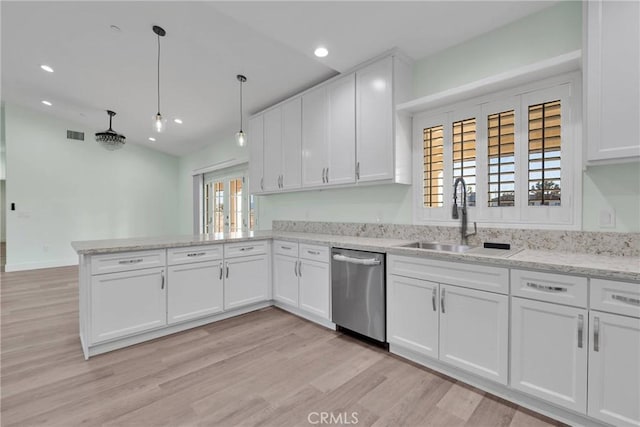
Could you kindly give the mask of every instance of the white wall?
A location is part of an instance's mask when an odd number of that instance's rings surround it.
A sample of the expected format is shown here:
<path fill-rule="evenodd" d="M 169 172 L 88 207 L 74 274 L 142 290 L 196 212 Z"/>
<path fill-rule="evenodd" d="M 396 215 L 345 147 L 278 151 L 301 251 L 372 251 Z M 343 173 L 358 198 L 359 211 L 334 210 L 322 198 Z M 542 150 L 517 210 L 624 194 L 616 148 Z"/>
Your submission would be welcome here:
<path fill-rule="evenodd" d="M 177 205 L 179 160 L 175 157 L 129 143 L 122 150 L 110 152 L 99 146 L 93 138 L 93 131 L 42 113 L 17 106 L 5 105 L 7 159 L 6 202 L 16 204 L 16 211 L 7 211 L 7 271 L 75 264 L 78 258 L 70 245 L 70 241 L 176 234 L 179 228 Z M 66 129 L 85 131 L 85 141 L 66 140 Z"/>

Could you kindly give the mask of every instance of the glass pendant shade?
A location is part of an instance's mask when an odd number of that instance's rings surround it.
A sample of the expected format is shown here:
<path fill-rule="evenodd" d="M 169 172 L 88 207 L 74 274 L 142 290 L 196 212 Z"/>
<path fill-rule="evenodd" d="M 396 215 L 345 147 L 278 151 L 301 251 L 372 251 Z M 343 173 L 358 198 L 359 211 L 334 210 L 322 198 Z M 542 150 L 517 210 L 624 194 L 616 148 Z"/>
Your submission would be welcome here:
<path fill-rule="evenodd" d="M 237 132 L 235 136 L 236 142 L 239 147 L 243 147 L 246 146 L 247 142 L 247 137 L 245 133 L 241 130 L 238 132 Z"/>
<path fill-rule="evenodd" d="M 158 133 L 162 133 L 166 128 L 166 121 L 160 113 L 157 113 L 154 120 L 154 124 L 153 126 L 154 130 Z"/>

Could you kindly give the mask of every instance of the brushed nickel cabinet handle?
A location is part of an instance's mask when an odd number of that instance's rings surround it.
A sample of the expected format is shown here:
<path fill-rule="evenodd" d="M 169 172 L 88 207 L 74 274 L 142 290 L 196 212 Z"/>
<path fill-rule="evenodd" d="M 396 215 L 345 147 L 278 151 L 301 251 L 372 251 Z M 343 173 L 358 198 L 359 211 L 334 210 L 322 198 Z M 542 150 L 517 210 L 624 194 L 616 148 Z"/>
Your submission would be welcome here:
<path fill-rule="evenodd" d="M 356 176 L 356 180 L 359 180 L 360 178 L 360 162 L 357 162 L 356 165 L 356 172 L 355 170 Z"/>
<path fill-rule="evenodd" d="M 600 332 L 600 321 L 598 317 L 594 317 L 594 350 L 595 352 L 599 352 L 599 348 Z"/>
<path fill-rule="evenodd" d="M 578 348 L 583 348 L 583 335 L 584 319 L 583 315 L 578 315 Z"/>
<path fill-rule="evenodd" d="M 293 248 L 289 246 L 285 246 L 281 245 L 281 249 L 287 250 L 291 250 Z"/>
<path fill-rule="evenodd" d="M 226 271 L 225 278 L 229 278 L 229 265 L 230 264 L 226 263 Z"/>
<path fill-rule="evenodd" d="M 298 261 L 298 269 L 299 277 L 302 277 L 302 265 L 301 261 Z"/>
<path fill-rule="evenodd" d="M 545 285 L 543 285 L 533 282 L 527 282 L 525 286 L 540 290 L 552 292 L 567 292 L 567 288 L 563 287 L 557 287 Z"/>
<path fill-rule="evenodd" d="M 635 305 L 640 306 L 640 299 L 638 298 L 628 297 L 626 296 L 613 294 L 611 297 L 614 300 L 618 301 L 632 305 Z"/>
<path fill-rule="evenodd" d="M 326 183 L 325 174 L 326 168 L 323 168 L 322 173 L 322 182 L 325 183 Z"/>
<path fill-rule="evenodd" d="M 198 252 L 200 253 L 189 253 L 188 252 L 187 257 L 194 257 L 203 256 L 207 253 L 203 252 Z"/>
<path fill-rule="evenodd" d="M 260 184 L 261 190 L 264 190 L 264 178 L 262 177 L 260 181 Z"/>
<path fill-rule="evenodd" d="M 437 311 L 436 302 L 436 295 L 437 291 L 435 287 L 434 287 L 432 291 L 432 307 L 434 312 Z"/>
<path fill-rule="evenodd" d="M 326 168 L 326 174 L 325 172 L 326 178 L 326 183 L 329 183 L 329 167 Z"/>
<path fill-rule="evenodd" d="M 297 268 L 297 263 L 299 262 L 295 261 L 294 264 L 294 274 L 297 278 L 298 277 Z"/>
<path fill-rule="evenodd" d="M 165 278 L 164 271 L 161 271 L 161 289 L 164 290 L 165 284 Z"/>
<path fill-rule="evenodd" d="M 318 251 L 307 250 L 308 253 L 312 255 L 320 255 L 320 252 Z"/>
<path fill-rule="evenodd" d="M 139 259 L 123 260 L 119 261 L 119 264 L 134 264 L 142 262 L 144 260 L 141 258 L 137 258 Z"/>
<path fill-rule="evenodd" d="M 440 305 L 441 303 L 441 311 L 444 315 L 445 311 L 445 289 L 442 289 L 441 292 Z"/>
<path fill-rule="evenodd" d="M 222 261 L 219 265 L 219 280 L 222 280 L 223 278 L 223 265 Z"/>
<path fill-rule="evenodd" d="M 250 251 L 254 249 L 254 247 L 252 246 L 248 247 L 244 247 L 240 248 L 240 251 Z"/>

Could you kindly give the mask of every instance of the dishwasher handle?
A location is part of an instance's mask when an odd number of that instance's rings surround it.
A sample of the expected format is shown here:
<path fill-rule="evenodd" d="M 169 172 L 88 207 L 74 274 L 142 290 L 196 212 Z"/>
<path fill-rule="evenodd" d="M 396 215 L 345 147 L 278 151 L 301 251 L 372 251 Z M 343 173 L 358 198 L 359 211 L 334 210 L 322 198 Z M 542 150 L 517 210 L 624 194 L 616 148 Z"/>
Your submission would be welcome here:
<path fill-rule="evenodd" d="M 333 254 L 333 260 L 350 263 L 355 264 L 371 266 L 381 265 L 381 260 L 374 258 L 366 259 L 354 258 L 339 254 Z"/>

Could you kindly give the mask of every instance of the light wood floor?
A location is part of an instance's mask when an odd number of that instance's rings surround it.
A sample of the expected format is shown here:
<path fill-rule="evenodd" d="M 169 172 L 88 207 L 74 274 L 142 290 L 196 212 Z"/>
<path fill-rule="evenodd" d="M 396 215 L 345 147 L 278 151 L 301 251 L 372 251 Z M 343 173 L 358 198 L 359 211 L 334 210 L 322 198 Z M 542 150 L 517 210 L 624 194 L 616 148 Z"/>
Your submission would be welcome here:
<path fill-rule="evenodd" d="M 309 420 L 317 423 L 321 412 L 330 412 L 355 426 L 542 426 L 558 424 L 521 408 L 340 334 L 330 331 L 274 308 L 267 309 L 92 358 L 88 362 L 83 359 L 78 336 L 77 289 L 77 268 L 69 267 L 16 273 L 1 273 L 1 426 L 31 426 L 119 425 L 288 426 L 310 425 Z M 357 413 L 357 425 L 351 414 Z"/>

